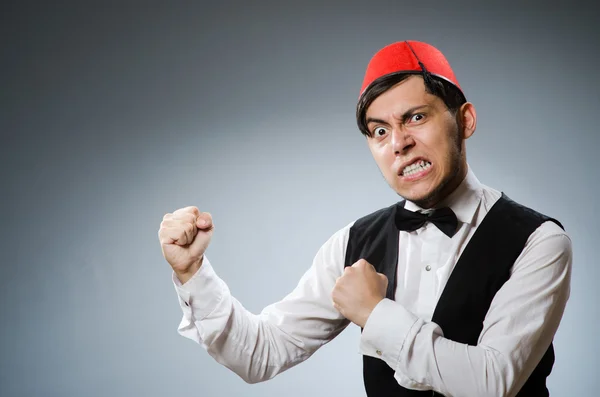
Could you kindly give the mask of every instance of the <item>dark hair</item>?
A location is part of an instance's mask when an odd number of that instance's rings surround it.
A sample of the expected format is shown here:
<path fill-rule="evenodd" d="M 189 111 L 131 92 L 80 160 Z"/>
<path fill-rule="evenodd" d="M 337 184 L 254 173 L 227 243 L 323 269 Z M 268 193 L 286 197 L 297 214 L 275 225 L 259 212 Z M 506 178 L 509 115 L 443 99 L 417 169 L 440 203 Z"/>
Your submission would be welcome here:
<path fill-rule="evenodd" d="M 413 75 L 421 75 L 423 78 L 426 92 L 441 98 L 450 111 L 455 115 L 458 110 L 466 101 L 464 94 L 455 85 L 444 79 L 428 73 L 418 72 L 400 72 L 383 76 L 372 82 L 361 96 L 357 105 L 356 116 L 358 127 L 362 134 L 368 137 L 371 135 L 367 128 L 366 117 L 366 113 L 367 109 L 377 97 L 397 84 L 402 81 Z"/>

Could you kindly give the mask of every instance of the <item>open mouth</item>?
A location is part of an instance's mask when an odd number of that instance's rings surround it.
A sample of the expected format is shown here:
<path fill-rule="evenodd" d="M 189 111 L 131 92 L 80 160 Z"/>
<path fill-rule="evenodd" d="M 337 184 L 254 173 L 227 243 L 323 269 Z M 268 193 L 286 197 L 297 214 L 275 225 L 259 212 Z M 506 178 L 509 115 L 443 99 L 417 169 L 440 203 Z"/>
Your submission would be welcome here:
<path fill-rule="evenodd" d="M 419 160 L 414 163 L 405 167 L 401 172 L 400 175 L 405 177 L 409 177 L 411 176 L 427 170 L 432 166 L 431 162 L 424 160 Z"/>

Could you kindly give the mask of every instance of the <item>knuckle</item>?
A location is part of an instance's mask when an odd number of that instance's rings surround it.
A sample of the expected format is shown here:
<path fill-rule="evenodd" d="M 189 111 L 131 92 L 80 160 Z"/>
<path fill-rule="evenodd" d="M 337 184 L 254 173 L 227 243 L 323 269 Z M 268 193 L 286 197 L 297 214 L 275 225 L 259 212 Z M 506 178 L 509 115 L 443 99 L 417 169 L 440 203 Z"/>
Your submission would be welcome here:
<path fill-rule="evenodd" d="M 193 206 L 189 206 L 182 208 L 181 211 L 182 214 L 192 214 L 199 211 L 198 210 L 197 207 Z"/>
<path fill-rule="evenodd" d="M 185 213 L 181 212 L 177 213 L 174 213 L 172 220 L 182 221 L 180 220 L 185 219 Z"/>
<path fill-rule="evenodd" d="M 193 213 L 197 213 L 199 212 L 197 207 L 195 206 L 188 206 L 186 207 L 180 208 L 173 212 L 175 213 L 172 214 L 176 215 L 181 216 L 185 214 Z"/>
<path fill-rule="evenodd" d="M 187 213 L 185 219 L 186 221 L 192 223 L 194 223 L 196 219 L 196 215 L 195 215 L 192 213 Z"/>
<path fill-rule="evenodd" d="M 364 259 L 359 259 L 353 266 L 360 268 L 364 267 L 367 263 L 368 262 Z"/>
<path fill-rule="evenodd" d="M 337 303 L 339 300 L 339 289 L 338 291 L 337 289 L 333 291 L 331 295 L 332 301 L 333 301 Z"/>

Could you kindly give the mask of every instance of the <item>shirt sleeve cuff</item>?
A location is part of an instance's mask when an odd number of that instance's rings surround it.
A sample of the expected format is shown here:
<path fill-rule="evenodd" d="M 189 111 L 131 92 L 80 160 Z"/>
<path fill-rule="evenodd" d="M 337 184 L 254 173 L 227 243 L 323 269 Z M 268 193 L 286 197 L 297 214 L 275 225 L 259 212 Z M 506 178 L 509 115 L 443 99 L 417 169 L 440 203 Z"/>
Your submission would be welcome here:
<path fill-rule="evenodd" d="M 210 314 L 217 306 L 223 296 L 223 282 L 217 275 L 211 265 L 207 257 L 205 256 L 202 264 L 198 271 L 186 282 L 182 284 L 173 271 L 172 276 L 172 280 L 177 293 L 182 311 L 187 315 L 192 315 L 197 320 L 201 320 Z"/>
<path fill-rule="evenodd" d="M 386 298 L 379 302 L 372 312 L 367 321 L 363 330 L 360 340 L 360 353 L 369 356 L 384 360 L 391 368 L 396 369 L 402 348 L 412 329 L 418 321 L 418 317 L 407 310 L 401 305 L 396 302 Z"/>

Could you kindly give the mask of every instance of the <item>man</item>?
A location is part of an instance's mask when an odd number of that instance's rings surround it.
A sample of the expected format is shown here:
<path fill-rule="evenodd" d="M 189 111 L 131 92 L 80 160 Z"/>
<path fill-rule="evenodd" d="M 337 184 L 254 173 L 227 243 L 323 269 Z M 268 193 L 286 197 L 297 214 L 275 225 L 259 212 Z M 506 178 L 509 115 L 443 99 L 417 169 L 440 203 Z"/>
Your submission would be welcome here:
<path fill-rule="evenodd" d="M 547 396 L 546 379 L 554 363 L 552 342 L 570 293 L 571 243 L 559 222 L 518 204 L 499 191 L 481 184 L 467 164 L 465 142 L 476 130 L 475 106 L 467 101 L 448 62 L 440 51 L 425 43 L 408 41 L 391 44 L 374 55 L 367 68 L 357 107 L 357 121 L 374 158 L 390 187 L 405 199 L 355 221 L 335 233 L 317 252 L 312 265 L 289 295 L 255 316 L 244 309 L 217 275 L 204 254 L 214 229 L 210 215 L 190 206 L 165 215 L 159 233 L 163 254 L 174 270 L 173 280 L 184 313 L 178 332 L 202 345 L 215 359 L 249 382 L 264 381 L 308 358 L 352 322 L 361 327 L 360 351 L 364 356 L 364 381 L 368 396 Z"/>

